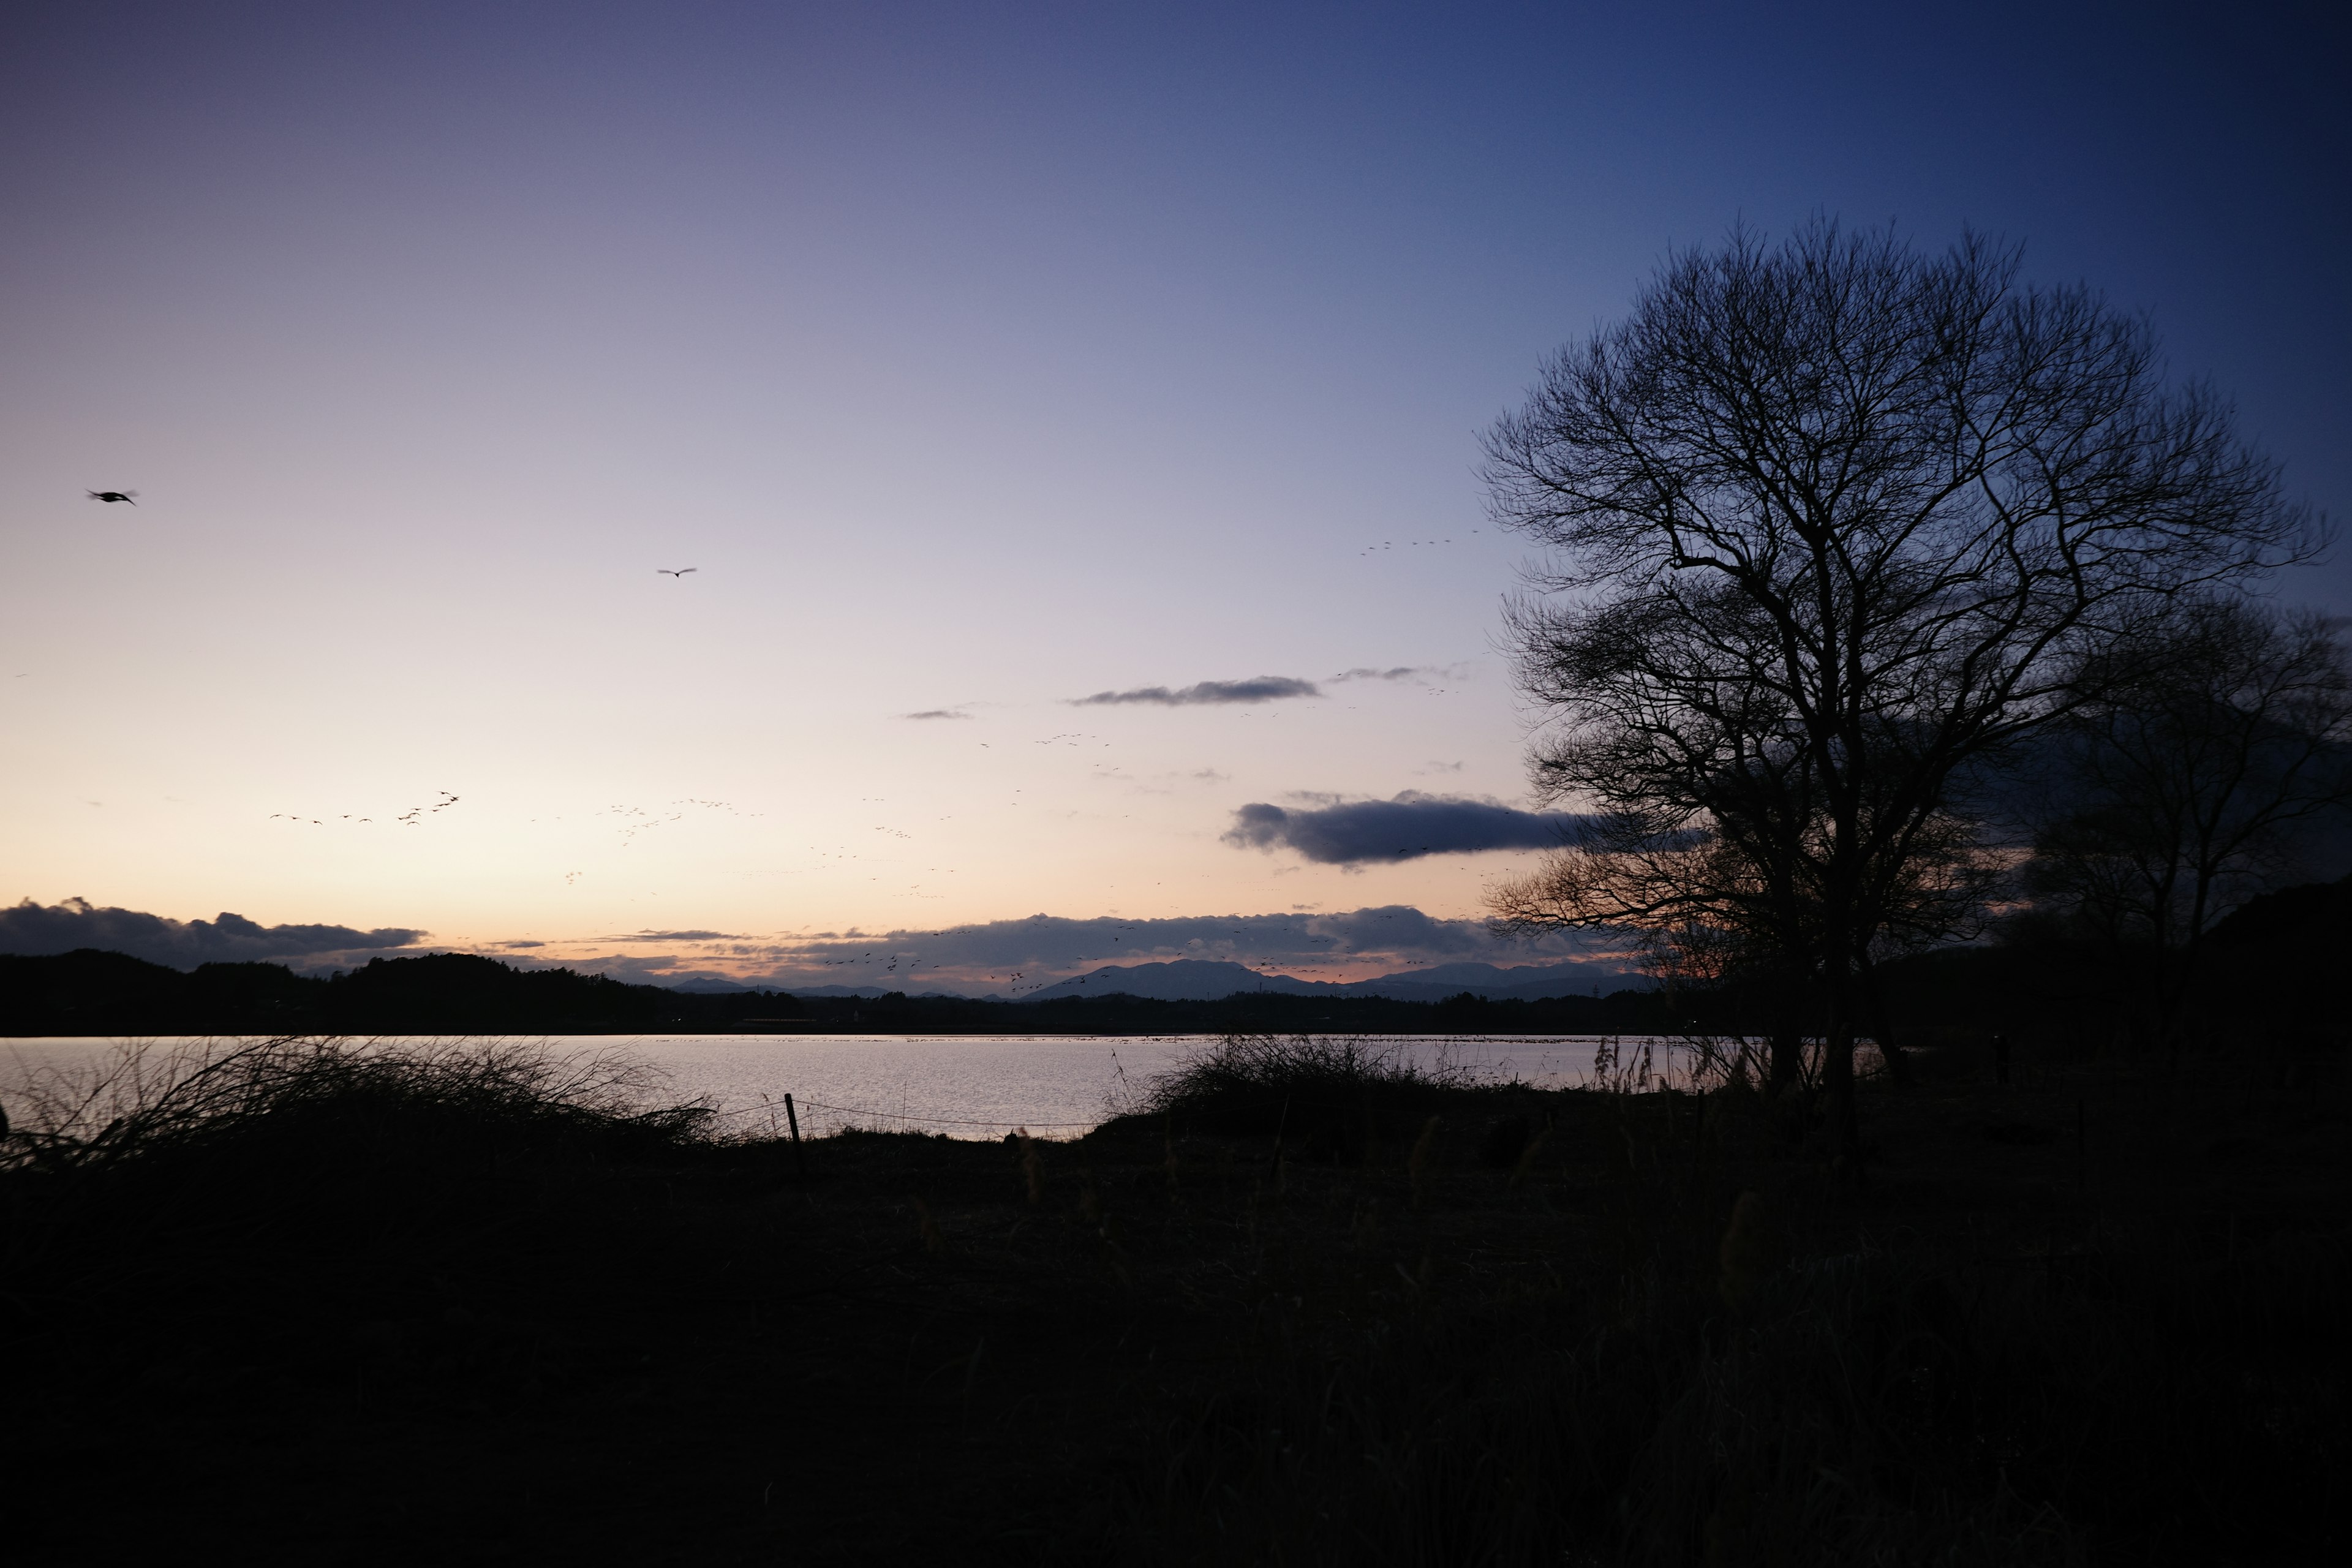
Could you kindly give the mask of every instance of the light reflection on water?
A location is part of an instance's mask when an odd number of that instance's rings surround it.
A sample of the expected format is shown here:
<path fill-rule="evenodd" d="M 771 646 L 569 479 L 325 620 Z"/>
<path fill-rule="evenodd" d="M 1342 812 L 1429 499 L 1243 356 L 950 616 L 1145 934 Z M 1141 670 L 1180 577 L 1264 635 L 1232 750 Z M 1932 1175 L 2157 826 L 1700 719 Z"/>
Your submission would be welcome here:
<path fill-rule="evenodd" d="M 733 1034 L 532 1037 L 567 1055 L 617 1051 L 656 1068 L 666 1080 L 665 1101 L 698 1100 L 715 1107 L 731 1129 L 760 1132 L 784 1128 L 783 1096 L 793 1095 L 804 1136 L 852 1126 L 923 1131 L 961 1137 L 996 1138 L 1017 1126 L 1051 1137 L 1073 1137 L 1140 1101 L 1153 1079 L 1217 1040 L 1213 1036 L 782 1036 Z M 1590 1082 L 1601 1037 L 1360 1037 L 1375 1050 L 1395 1049 L 1422 1063 L 1456 1065 L 1480 1082 L 1520 1081 L 1549 1089 Z M 19 1038 L 0 1042 L 0 1103 L 15 1103 L 28 1073 L 89 1071 L 113 1059 L 121 1043 L 93 1038 Z M 165 1037 L 151 1044 L 157 1052 L 202 1047 L 205 1041 Z M 1663 1068 L 1667 1042 L 1653 1041 Z M 1629 1057 L 1643 1043 L 1628 1039 Z"/>

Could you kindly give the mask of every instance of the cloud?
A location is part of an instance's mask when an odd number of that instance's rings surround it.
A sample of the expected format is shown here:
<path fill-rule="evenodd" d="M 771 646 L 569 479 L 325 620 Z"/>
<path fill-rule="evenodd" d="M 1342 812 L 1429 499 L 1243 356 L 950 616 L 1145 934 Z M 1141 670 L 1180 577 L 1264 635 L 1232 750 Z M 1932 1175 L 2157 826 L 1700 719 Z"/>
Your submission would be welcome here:
<path fill-rule="evenodd" d="M 284 961 L 371 954 L 412 947 L 427 934 L 416 929 L 383 928 L 369 931 L 327 924 L 283 924 L 268 927 L 229 911 L 208 921 L 184 921 L 120 908 L 93 906 L 81 898 L 70 898 L 55 906 L 42 906 L 27 899 L 0 911 L 0 952 L 28 955 L 55 954 L 87 947 L 112 951 L 186 970 L 207 962 Z"/>
<path fill-rule="evenodd" d="M 1021 995 L 1099 967 L 1191 959 L 1224 962 L 1309 980 L 1346 982 L 1455 962 L 1590 961 L 1603 980 L 1622 969 L 1622 942 L 1606 932 L 1559 932 L 1527 939 L 1497 937 L 1478 919 L 1438 919 L 1409 905 L 1346 911 L 1135 919 L 1035 916 L 933 930 L 840 931 L 758 940 L 710 931 L 647 931 L 572 942 L 505 941 L 447 950 L 482 952 L 524 969 L 566 968 L 635 983 L 670 985 L 697 977 L 787 989 L 835 985 L 968 994 Z M 335 925 L 262 925 L 231 913 L 211 921 L 182 921 L 71 900 L 49 908 L 27 901 L 0 911 L 0 952 L 49 953 L 99 946 L 187 969 L 215 960 L 287 962 L 299 972 L 347 967 L 371 957 L 418 957 L 425 932 L 399 929 L 363 931 Z"/>
<path fill-rule="evenodd" d="M 902 714 L 903 719 L 917 721 L 947 720 L 968 720 L 974 717 L 970 713 L 951 709 L 936 709 Z"/>
<path fill-rule="evenodd" d="M 1614 963 L 1620 942 L 1606 933 L 1560 932 L 1531 940 L 1497 938 L 1482 921 L 1439 919 L 1411 906 L 1399 905 L 1342 912 L 1127 919 L 1112 916 L 1081 919 L 1040 915 L 929 931 L 822 933 L 691 956 L 541 960 L 665 984 L 720 972 L 740 983 L 788 989 L 828 984 L 1016 995 L 1100 966 L 1191 959 L 1230 962 L 1308 979 L 1347 981 L 1447 962 L 1604 958 Z"/>
<path fill-rule="evenodd" d="M 1343 865 L 1408 860 L 1426 855 L 1548 847 L 1562 843 L 1588 820 L 1578 814 L 1524 812 L 1491 799 L 1438 795 L 1409 790 L 1388 801 L 1334 802 L 1307 809 L 1288 809 L 1262 802 L 1241 805 L 1223 841 L 1239 847 L 1291 848 L 1311 862 Z"/>
<path fill-rule="evenodd" d="M 643 931 L 633 934 L 607 935 L 592 939 L 600 942 L 661 942 L 740 941 L 748 940 L 739 933 L 728 933 L 712 931 Z"/>
<path fill-rule="evenodd" d="M 1205 681 L 1177 689 L 1156 686 L 1120 691 L 1102 691 L 1085 698 L 1067 700 L 1071 706 L 1146 704 L 1174 706 L 1256 703 L 1285 699 L 1320 697 L 1317 684 L 1296 677 L 1261 676 L 1235 681 Z"/>
<path fill-rule="evenodd" d="M 1369 680 L 1393 682 L 1412 680 L 1460 682 L 1471 678 L 1475 671 L 1475 661 L 1464 661 L 1446 666 L 1373 667 L 1354 668 L 1329 678 L 1333 684 Z"/>
<path fill-rule="evenodd" d="M 609 954 L 565 957 L 509 956 L 499 954 L 515 968 L 536 971 L 567 969 L 578 973 L 599 974 L 623 983 L 668 986 L 691 978 L 735 978 L 711 970 L 705 960 L 676 954 Z"/>

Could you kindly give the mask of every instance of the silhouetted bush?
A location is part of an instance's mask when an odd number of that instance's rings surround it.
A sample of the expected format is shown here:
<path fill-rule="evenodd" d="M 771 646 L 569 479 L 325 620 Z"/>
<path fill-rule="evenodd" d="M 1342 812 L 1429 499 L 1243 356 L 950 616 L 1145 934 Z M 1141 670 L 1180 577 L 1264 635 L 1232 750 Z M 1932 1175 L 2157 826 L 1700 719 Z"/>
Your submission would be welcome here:
<path fill-rule="evenodd" d="M 120 1295 L 129 1281 L 163 1276 L 225 1276 L 258 1251 L 280 1265 L 297 1258 L 321 1259 L 395 1234 L 422 1234 L 480 1205 L 487 1186 L 522 1162 L 554 1167 L 606 1165 L 676 1154 L 698 1142 L 709 1114 L 700 1107 L 644 1109 L 653 1080 L 644 1068 L 612 1054 L 570 1057 L 509 1041 L 377 1047 L 338 1039 L 284 1038 L 173 1051 L 126 1047 L 103 1068 L 37 1075 L 17 1091 L 14 1130 L 0 1146 L 0 1177 L 8 1184 L 15 1221 L 0 1248 L 0 1271 L 45 1293 Z"/>
<path fill-rule="evenodd" d="M 1296 1142 L 1313 1157 L 1353 1164 L 1363 1158 L 1368 1144 L 1408 1137 L 1440 1102 L 1471 1086 L 1467 1070 L 1443 1058 L 1432 1062 L 1416 1061 L 1401 1046 L 1349 1037 L 1232 1034 L 1154 1079 L 1141 1111 L 1167 1118 L 1189 1132 L 1280 1138 Z"/>

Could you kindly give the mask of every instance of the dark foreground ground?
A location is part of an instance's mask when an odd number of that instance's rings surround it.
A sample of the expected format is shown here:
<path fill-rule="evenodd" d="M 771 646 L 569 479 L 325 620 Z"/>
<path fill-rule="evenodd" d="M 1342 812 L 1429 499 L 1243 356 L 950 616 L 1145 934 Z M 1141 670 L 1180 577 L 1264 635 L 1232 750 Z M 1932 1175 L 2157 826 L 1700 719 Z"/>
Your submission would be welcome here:
<path fill-rule="evenodd" d="M 5 1375 L 4 1551 L 11 1562 L 828 1562 L 1545 1563 L 2274 1563 L 2343 1561 L 2352 1213 L 2347 1086 L 2330 1061 L 2082 1068 L 2001 1089 L 1949 1061 L 1865 1104 L 1875 1157 L 1859 1191 L 1833 1183 L 1798 1121 L 1746 1095 L 1410 1089 L 1120 1121 L 1076 1143 L 1010 1146 L 853 1133 L 810 1144 L 805 1184 L 788 1144 L 697 1142 L 690 1120 L 484 1115 L 358 1087 L 100 1155 L 17 1143 L 0 1182 Z"/>

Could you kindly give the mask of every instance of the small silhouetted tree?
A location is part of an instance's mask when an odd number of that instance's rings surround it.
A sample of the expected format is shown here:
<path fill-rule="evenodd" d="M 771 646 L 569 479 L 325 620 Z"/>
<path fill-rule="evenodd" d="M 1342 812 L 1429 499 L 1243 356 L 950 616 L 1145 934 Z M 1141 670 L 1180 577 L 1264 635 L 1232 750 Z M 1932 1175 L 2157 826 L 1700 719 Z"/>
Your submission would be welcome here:
<path fill-rule="evenodd" d="M 1790 882 L 1806 914 L 1801 953 L 1820 990 L 1826 1037 L 1823 1073 L 1842 1153 L 1857 1150 L 1851 1064 L 1871 951 L 1893 928 L 1948 820 L 1959 771 L 2079 701 L 2086 651 L 2145 627 L 2182 591 L 2238 581 L 2303 552 L 2315 541 L 2308 515 L 2281 500 L 2274 466 L 2239 439 L 2227 405 L 2201 386 L 2167 387 L 2149 328 L 2082 288 L 2042 289 L 2019 283 L 2017 254 L 1969 236 L 1943 255 L 1923 255 L 1889 233 L 1848 233 L 1824 220 L 1775 247 L 1741 229 L 1718 249 L 1673 257 L 1639 295 L 1629 317 L 1549 361 L 1525 406 L 1487 433 L 1485 475 L 1496 520 L 1554 549 L 1553 561 L 1513 619 L 1525 687 L 1553 721 L 1533 758 L 1540 792 L 1640 822 L 1643 832 L 1710 835 Z"/>
<path fill-rule="evenodd" d="M 1806 984 L 1801 956 L 1810 944 L 1805 926 L 1809 913 L 1788 864 L 1748 855 L 1727 837 L 1691 829 L 1655 812 L 1622 810 L 1595 818 L 1529 875 L 1499 882 L 1489 893 L 1489 910 L 1499 930 L 1514 932 L 1581 925 L 1605 926 L 1633 933 L 1644 971 L 1667 988 L 1740 989 L 1761 1012 L 1769 1047 L 1766 1075 L 1776 1089 L 1797 1080 L 1801 1068 Z"/>
<path fill-rule="evenodd" d="M 1489 896 L 1489 912 L 1499 930 L 1515 933 L 1561 926 L 1601 925 L 1633 932 L 1647 972 L 1666 986 L 1738 992 L 1767 1038 L 1767 1085 L 1778 1092 L 1801 1079 L 1808 1022 L 1819 1013 L 1820 910 L 1811 900 L 1801 863 L 1768 841 L 1619 815 L 1594 822 L 1528 874 L 1497 882 Z M 1988 896 L 2001 879 L 2000 859 L 1979 849 L 1973 823 L 1948 811 L 1938 813 L 1916 836 L 1902 884 L 1891 891 L 1881 931 L 1858 962 L 1863 1016 L 1892 1073 L 1903 1076 L 1906 1063 L 1876 978 L 1876 963 L 1890 955 L 1973 932 L 1982 925 Z"/>
<path fill-rule="evenodd" d="M 2185 597 L 2160 621 L 2097 652 L 2084 673 L 2089 696 L 2053 728 L 2046 752 L 2045 793 L 2025 880 L 2030 892 L 2112 948 L 2132 956 L 2132 994 L 2158 1046 L 2177 1047 L 2184 999 L 2196 984 L 2206 933 L 2247 898 L 2291 876 L 2307 831 L 2352 800 L 2352 678 L 2342 645 L 2325 618 L 2238 597 Z"/>

